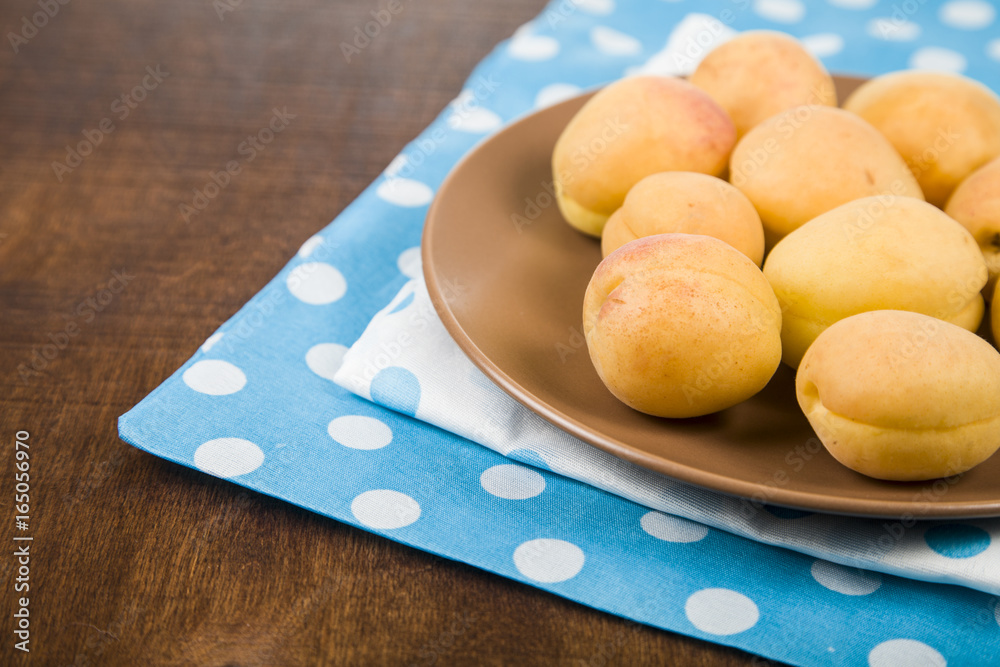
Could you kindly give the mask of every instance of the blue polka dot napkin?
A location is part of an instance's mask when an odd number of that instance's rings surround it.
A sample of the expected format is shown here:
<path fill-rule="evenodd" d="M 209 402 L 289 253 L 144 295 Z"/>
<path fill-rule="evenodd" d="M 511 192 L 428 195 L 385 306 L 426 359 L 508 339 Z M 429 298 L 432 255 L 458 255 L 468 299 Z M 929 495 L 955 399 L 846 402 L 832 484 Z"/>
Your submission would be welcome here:
<path fill-rule="evenodd" d="M 531 421 L 505 411 L 506 398 L 475 374 L 438 376 L 395 363 L 387 375 L 371 372 L 358 397 L 332 381 L 372 319 L 421 313 L 419 280 L 417 247 L 427 206 L 450 167 L 484 135 L 534 108 L 635 71 L 678 72 L 688 70 L 712 43 L 735 31 L 770 27 L 796 35 L 835 72 L 869 74 L 912 66 L 960 71 L 1000 90 L 1000 49 L 996 6 L 982 0 L 832 0 L 807 4 L 799 0 L 712 0 L 695 3 L 657 0 L 556 0 L 475 68 L 463 93 L 334 223 L 306 242 L 281 273 L 211 337 L 182 368 L 119 420 L 120 437 L 137 447 L 420 549 L 464 562 L 630 619 L 799 665 L 991 665 L 1000 657 L 1000 610 L 995 596 L 971 586 L 995 591 L 995 553 L 1000 533 L 993 522 L 943 523 L 914 529 L 898 541 L 903 551 L 850 550 L 852 524 L 833 517 L 799 517 L 780 510 L 743 524 L 691 490 L 663 479 L 642 488 L 640 473 L 610 460 L 606 479 L 587 477 L 572 449 L 555 451 L 559 433 L 538 436 Z M 509 456 L 454 433 L 463 423 L 443 405 L 433 409 L 444 429 L 417 419 L 448 394 L 444 382 L 472 388 L 506 420 L 466 434 Z M 438 327 L 429 312 L 406 327 Z M 607 492 L 627 480 L 633 499 Z M 443 356 L 461 374 L 462 358 Z M 391 347 L 380 353 L 402 359 Z M 963 586 L 918 580 L 955 581 Z"/>
<path fill-rule="evenodd" d="M 962 585 L 1000 595 L 1000 519 L 954 522 L 870 520 L 766 506 L 683 484 L 620 459 L 579 440 L 542 419 L 497 387 L 468 359 L 447 332 L 436 313 L 422 277 L 408 282 L 391 302 L 373 318 L 363 334 L 340 360 L 334 381 L 359 396 L 475 441 L 509 458 L 595 486 L 645 506 L 766 543 L 782 546 L 853 568 L 862 568 L 917 579 Z M 998 536 L 998 545 L 992 549 L 992 535 Z"/>

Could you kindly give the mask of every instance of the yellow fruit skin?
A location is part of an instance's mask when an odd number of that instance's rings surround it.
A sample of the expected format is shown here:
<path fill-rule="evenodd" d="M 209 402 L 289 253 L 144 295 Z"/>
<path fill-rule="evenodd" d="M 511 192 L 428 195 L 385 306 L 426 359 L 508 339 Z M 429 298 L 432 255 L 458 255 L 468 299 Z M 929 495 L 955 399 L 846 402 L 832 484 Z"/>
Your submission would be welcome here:
<path fill-rule="evenodd" d="M 966 229 L 932 205 L 909 197 L 869 197 L 845 204 L 810 221 L 778 243 L 766 259 L 763 270 L 781 304 L 783 360 L 794 369 L 820 332 L 839 320 L 866 311 L 889 309 L 920 312 L 974 331 L 979 326 L 985 308 L 980 292 L 987 279 L 987 268 L 975 240 Z"/>
<path fill-rule="evenodd" d="M 759 216 L 751 203 L 740 191 L 725 181 L 715 177 L 691 172 L 664 172 L 644 178 L 630 190 L 623 205 L 609 219 L 602 233 L 602 254 L 606 256 L 623 245 L 638 238 L 663 233 L 685 233 L 711 236 L 724 241 L 745 254 L 759 267 L 763 260 L 764 248 L 764 235 Z"/>
<path fill-rule="evenodd" d="M 608 215 L 590 210 L 582 206 L 575 200 L 567 196 L 563 185 L 557 180 L 555 184 L 556 200 L 561 214 L 565 220 L 578 230 L 588 235 L 598 237 L 602 236 L 603 230 L 609 219 Z"/>
<path fill-rule="evenodd" d="M 793 108 L 770 118 L 754 128 L 740 140 L 732 154 L 730 166 L 730 181 L 746 195 L 757 209 L 771 245 L 809 220 L 836 207 L 856 199 L 881 194 L 924 198 L 916 180 L 898 153 L 874 127 L 852 113 L 826 106 L 807 106 Z"/>
<path fill-rule="evenodd" d="M 800 406 L 828 451 L 841 463 L 862 474 L 884 480 L 919 481 L 963 473 L 990 457 L 1000 446 L 1000 355 L 987 341 L 959 327 L 922 314 L 903 311 L 883 310 L 863 313 L 841 320 L 824 331 L 807 351 L 796 374 L 796 396 Z"/>
<path fill-rule="evenodd" d="M 739 137 L 768 118 L 787 109 L 802 105 L 837 105 L 836 90 L 832 78 L 821 63 L 806 50 L 799 41 L 783 33 L 763 30 L 745 32 L 712 50 L 701 62 L 690 77 L 690 82 L 709 93 L 733 119 Z"/>
<path fill-rule="evenodd" d="M 586 292 L 583 311 L 585 336 L 593 365 L 612 394 L 636 410 L 655 416 L 681 418 L 703 415 L 729 407 L 752 396 L 765 386 L 780 363 L 780 312 L 776 298 L 760 271 L 750 259 L 724 242 L 704 235 L 665 234 L 645 237 L 626 244 L 606 257 L 595 271 Z"/>
<path fill-rule="evenodd" d="M 955 187 L 973 171 L 1000 155 L 1000 97 L 980 83 L 957 74 L 914 71 L 903 71 L 883 75 L 870 80 L 854 91 L 843 104 L 844 108 L 859 115 L 878 129 L 903 157 L 917 178 L 927 201 L 943 208 Z"/>
<path fill-rule="evenodd" d="M 997 297 L 1000 292 L 999 282 L 994 287 L 993 297 L 990 308 L 991 319 L 990 321 L 991 329 L 994 341 L 996 344 L 1000 338 L 1000 305 L 998 305 Z"/>
<path fill-rule="evenodd" d="M 945 212 L 968 229 L 979 245 L 989 270 L 989 281 L 984 291 L 985 298 L 991 298 L 1000 272 L 1000 156 L 971 174 L 959 184 L 951 196 L 945 208 Z"/>
<path fill-rule="evenodd" d="M 582 107 L 562 131 L 553 152 L 552 165 L 557 201 L 564 218 L 573 226 L 587 234 L 599 236 L 607 219 L 622 203 L 629 189 L 645 176 L 664 171 L 690 171 L 715 175 L 723 172 L 735 142 L 735 128 L 726 113 L 704 92 L 682 79 L 654 76 L 624 78 L 601 90 Z"/>

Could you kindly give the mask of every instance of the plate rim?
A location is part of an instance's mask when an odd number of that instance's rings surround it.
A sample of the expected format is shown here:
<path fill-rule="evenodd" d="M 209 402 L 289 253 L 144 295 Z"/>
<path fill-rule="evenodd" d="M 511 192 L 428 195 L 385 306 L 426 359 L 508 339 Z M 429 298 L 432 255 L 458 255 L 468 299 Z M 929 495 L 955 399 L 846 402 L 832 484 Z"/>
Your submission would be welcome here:
<path fill-rule="evenodd" d="M 601 87 L 595 87 L 555 104 L 526 113 L 476 144 L 453 166 L 437 190 L 427 212 L 421 238 L 422 271 L 432 304 L 448 333 L 467 357 L 509 396 L 556 427 L 605 452 L 671 479 L 732 497 L 750 500 L 757 508 L 773 505 L 822 513 L 869 518 L 893 518 L 902 520 L 959 519 L 976 519 L 1000 516 L 1000 501 L 921 501 L 879 500 L 822 494 L 770 486 L 763 482 L 751 482 L 665 459 L 604 434 L 557 410 L 512 378 L 485 353 L 465 330 L 452 310 L 435 268 L 434 224 L 442 197 L 452 186 L 457 174 L 486 147 L 500 141 L 523 124 L 534 122 L 538 114 L 551 113 L 561 107 L 577 104 L 596 93 Z M 834 79 L 864 82 L 866 77 L 832 74 Z M 766 487 L 765 500 L 759 502 L 755 497 Z"/>

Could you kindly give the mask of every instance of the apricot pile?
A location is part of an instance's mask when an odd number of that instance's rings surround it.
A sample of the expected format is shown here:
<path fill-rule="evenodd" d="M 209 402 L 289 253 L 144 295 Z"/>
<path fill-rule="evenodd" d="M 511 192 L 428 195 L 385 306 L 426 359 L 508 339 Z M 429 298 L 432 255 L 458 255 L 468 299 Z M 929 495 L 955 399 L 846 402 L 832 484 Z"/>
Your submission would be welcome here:
<path fill-rule="evenodd" d="M 1000 449 L 1000 353 L 977 333 L 991 298 L 993 330 L 1000 331 L 997 278 L 1000 273 L 1000 98 L 983 85 L 958 75 L 911 71 L 891 73 L 865 82 L 838 108 L 833 78 L 796 40 L 777 32 L 755 31 L 737 36 L 708 55 L 688 80 L 649 76 L 627 78 L 605 87 L 584 105 L 560 135 L 552 160 L 557 199 L 563 218 L 580 232 L 601 238 L 603 258 L 584 295 L 583 320 L 588 350 L 597 373 L 613 395 L 636 410 L 659 417 L 688 418 L 732 407 L 764 388 L 782 361 L 796 370 L 797 403 L 836 460 L 865 475 L 888 480 L 925 480 L 962 473 Z"/>

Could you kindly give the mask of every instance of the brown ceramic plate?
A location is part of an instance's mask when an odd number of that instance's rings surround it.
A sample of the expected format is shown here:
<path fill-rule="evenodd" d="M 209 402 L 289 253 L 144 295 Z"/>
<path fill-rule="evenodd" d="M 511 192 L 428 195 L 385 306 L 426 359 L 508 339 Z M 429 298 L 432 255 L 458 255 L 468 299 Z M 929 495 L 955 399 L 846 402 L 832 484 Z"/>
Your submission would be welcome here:
<path fill-rule="evenodd" d="M 434 304 L 449 333 L 478 367 L 517 400 L 567 432 L 610 453 L 677 480 L 762 503 L 835 513 L 879 517 L 979 517 L 1000 515 L 1000 455 L 951 483 L 889 483 L 867 478 L 840 465 L 820 446 L 795 400 L 792 371 L 783 365 L 763 392 L 736 407 L 700 419 L 670 420 L 646 416 L 623 405 L 608 392 L 593 369 L 581 331 L 583 294 L 601 255 L 598 241 L 576 232 L 562 219 L 551 193 L 550 156 L 559 133 L 590 95 L 584 95 L 528 115 L 482 143 L 455 167 L 440 189 L 430 209 L 423 238 L 423 269 Z M 837 81 L 841 100 L 861 81 L 840 77 Z"/>

